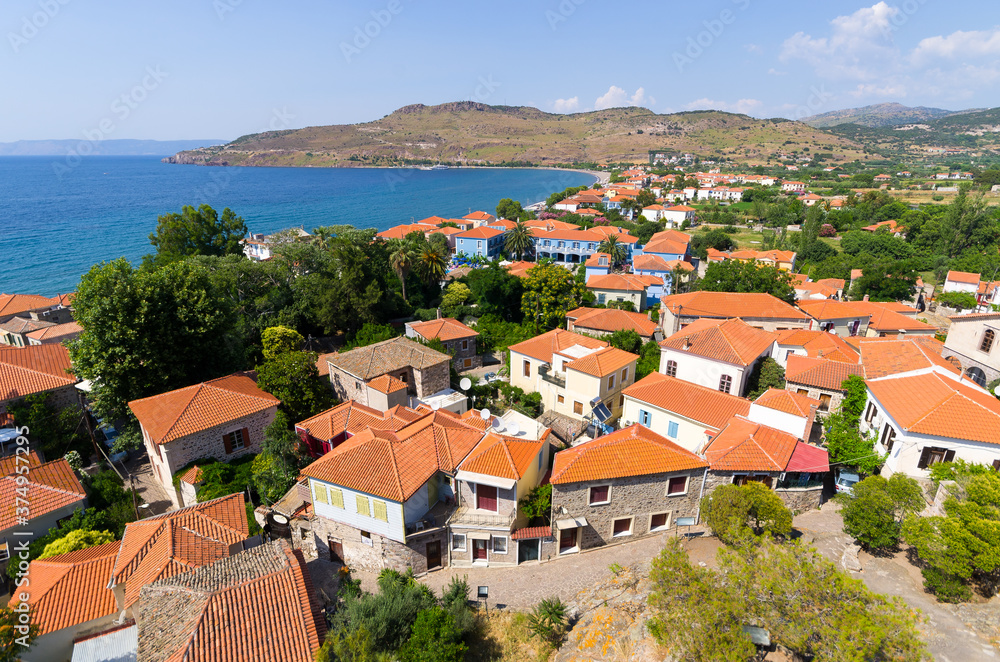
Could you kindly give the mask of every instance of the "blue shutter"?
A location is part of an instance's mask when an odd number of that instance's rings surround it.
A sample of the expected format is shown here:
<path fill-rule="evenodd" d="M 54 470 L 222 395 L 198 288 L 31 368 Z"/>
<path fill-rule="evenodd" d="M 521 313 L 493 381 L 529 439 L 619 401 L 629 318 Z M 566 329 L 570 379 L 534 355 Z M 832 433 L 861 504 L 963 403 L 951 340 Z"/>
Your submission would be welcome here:
<path fill-rule="evenodd" d="M 671 438 L 675 438 L 678 436 L 679 426 L 678 422 L 670 421 L 668 425 L 668 432 L 667 436 Z"/>
<path fill-rule="evenodd" d="M 649 428 L 651 418 L 650 413 L 644 410 L 640 410 L 639 413 L 640 423 L 645 426 Z"/>

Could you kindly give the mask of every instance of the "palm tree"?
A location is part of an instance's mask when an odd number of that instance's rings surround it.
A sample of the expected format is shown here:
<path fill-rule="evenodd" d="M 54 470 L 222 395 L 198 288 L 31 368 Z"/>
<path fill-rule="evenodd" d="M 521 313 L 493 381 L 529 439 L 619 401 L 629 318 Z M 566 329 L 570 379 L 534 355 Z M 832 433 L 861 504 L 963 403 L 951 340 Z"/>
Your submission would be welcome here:
<path fill-rule="evenodd" d="M 334 235 L 327 227 L 318 227 L 313 230 L 313 235 L 312 242 L 320 248 L 325 249 L 329 247 L 330 241 Z"/>
<path fill-rule="evenodd" d="M 506 234 L 505 241 L 505 248 L 508 252 L 516 255 L 518 260 L 522 259 L 525 253 L 529 252 L 533 245 L 533 238 L 531 232 L 531 228 L 527 227 L 524 221 L 518 220 L 513 228 L 509 229 Z"/>
<path fill-rule="evenodd" d="M 601 243 L 598 248 L 598 252 L 609 254 L 614 265 L 617 266 L 621 265 L 626 259 L 626 251 L 624 246 L 620 241 L 618 236 L 613 234 L 608 236 Z"/>
<path fill-rule="evenodd" d="M 412 253 L 409 247 L 403 241 L 395 240 L 392 245 L 389 257 L 391 266 L 402 285 L 402 295 L 405 302 L 407 299 L 405 280 L 412 268 Z"/>
<path fill-rule="evenodd" d="M 444 276 L 446 271 L 447 261 L 443 255 L 432 246 L 428 244 L 422 251 L 419 259 L 421 267 L 428 281 L 440 281 Z"/>

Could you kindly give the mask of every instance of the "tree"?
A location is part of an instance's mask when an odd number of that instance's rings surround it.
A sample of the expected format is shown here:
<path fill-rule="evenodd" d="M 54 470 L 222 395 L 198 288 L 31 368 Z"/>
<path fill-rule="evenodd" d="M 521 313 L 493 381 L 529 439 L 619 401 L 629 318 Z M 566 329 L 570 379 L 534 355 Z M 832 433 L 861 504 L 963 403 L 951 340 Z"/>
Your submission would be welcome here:
<path fill-rule="evenodd" d="M 314 658 L 315 662 L 378 662 L 380 658 L 373 647 L 371 633 L 362 625 L 349 631 L 345 626 L 329 632 L 323 645 L 316 653 Z"/>
<path fill-rule="evenodd" d="M 550 518 L 551 510 L 551 484 L 547 484 L 533 487 L 527 494 L 518 501 L 518 509 L 530 520 L 544 519 L 546 522 Z"/>
<path fill-rule="evenodd" d="M 302 448 L 302 442 L 292 428 L 286 413 L 278 411 L 274 420 L 265 430 L 261 451 L 254 459 L 252 465 L 253 482 L 259 495 L 268 503 L 274 503 L 287 493 L 295 484 L 300 470 L 308 462 L 308 457 Z"/>
<path fill-rule="evenodd" d="M 632 329 L 622 329 L 612 333 L 607 338 L 608 343 L 613 347 L 617 348 L 629 353 L 638 354 L 642 347 L 642 339 L 636 331 Z"/>
<path fill-rule="evenodd" d="M 960 310 L 964 309 L 969 310 L 975 310 L 978 304 L 976 297 L 970 293 L 966 292 L 944 292 L 937 295 L 937 299 L 939 303 Z"/>
<path fill-rule="evenodd" d="M 329 386 L 320 376 L 316 365 L 317 357 L 315 352 L 288 351 L 280 354 L 258 366 L 257 384 L 263 390 L 273 395 L 281 401 L 279 408 L 289 416 L 291 420 L 296 422 L 304 420 L 332 406 L 334 397 Z"/>
<path fill-rule="evenodd" d="M 477 306 L 477 312 L 481 315 L 496 315 L 507 321 L 519 323 L 523 316 L 521 308 L 524 282 L 521 278 L 514 276 L 494 261 L 485 268 L 472 270 L 465 278 Z"/>
<path fill-rule="evenodd" d="M 413 257 L 410 247 L 404 242 L 400 240 L 393 240 L 390 249 L 390 263 L 393 270 L 401 284 L 403 300 L 407 301 L 406 284 L 406 278 L 412 269 Z"/>
<path fill-rule="evenodd" d="M 719 486 L 702 500 L 702 511 L 706 524 L 719 539 L 728 544 L 734 544 L 746 538 L 751 534 L 760 535 L 764 534 L 786 536 L 791 532 L 792 516 L 778 495 L 761 482 L 749 482 L 741 486 L 733 484 Z"/>
<path fill-rule="evenodd" d="M 522 260 L 525 254 L 529 254 L 533 246 L 533 238 L 530 227 L 526 226 L 524 221 L 518 220 L 514 226 L 505 232 L 504 245 L 505 249 L 508 253 L 516 256 L 518 260 Z"/>
<path fill-rule="evenodd" d="M 438 248 L 428 244 L 422 248 L 419 254 L 419 264 L 420 270 L 426 281 L 437 283 L 443 279 L 445 275 L 448 262 L 447 255 Z"/>
<path fill-rule="evenodd" d="M 561 325 L 567 312 L 579 306 L 586 292 L 585 286 L 577 283 L 569 271 L 552 263 L 543 263 L 529 270 L 527 277 L 524 281 L 524 293 L 522 297 L 522 311 L 526 317 L 531 319 L 537 331 L 539 327 L 553 328 Z"/>
<path fill-rule="evenodd" d="M 262 348 L 262 352 L 265 360 L 270 360 L 274 358 L 278 355 L 290 351 L 300 351 L 304 343 L 304 339 L 301 334 L 294 330 L 284 326 L 276 326 L 265 329 L 261 336 Z"/>
<path fill-rule="evenodd" d="M 867 295 L 871 301 L 893 301 L 908 300 L 912 298 L 918 275 L 915 262 L 911 260 L 891 261 L 880 260 L 873 262 L 867 262 L 862 268 L 862 275 L 854 281 L 850 291 L 850 297 L 854 300 L 861 300 Z"/>
<path fill-rule="evenodd" d="M 768 357 L 756 364 L 748 380 L 748 399 L 755 400 L 770 388 L 785 389 L 785 371 L 778 362 L 770 357 Z"/>
<path fill-rule="evenodd" d="M 730 235 L 721 229 L 717 228 L 707 233 L 699 233 L 694 235 L 690 243 L 691 251 L 702 260 L 707 260 L 707 250 L 710 248 L 721 251 L 729 251 L 737 247 L 735 242 Z"/>
<path fill-rule="evenodd" d="M 637 363 L 636 372 L 636 381 L 640 380 L 652 373 L 658 371 L 660 358 L 660 348 L 658 344 L 655 340 L 650 340 L 641 347 L 640 354 L 640 358 Z"/>
<path fill-rule="evenodd" d="M 681 660 L 752 660 L 757 652 L 742 626 L 752 624 L 768 630 L 772 643 L 789 649 L 795 659 L 813 659 L 819 661 L 872 660 L 915 662 L 929 659 L 917 628 L 919 616 L 898 598 L 876 594 L 798 541 L 779 544 L 767 540 L 737 549 L 720 549 L 717 555 L 718 571 L 692 565 L 678 539 L 670 539 L 665 549 L 653 561 L 650 574 L 653 590 L 648 601 L 654 612 L 649 625 L 651 635 Z"/>
<path fill-rule="evenodd" d="M 607 236 L 598 247 L 598 252 L 608 254 L 611 258 L 613 265 L 618 266 L 624 262 L 627 256 L 627 251 L 617 235 L 612 234 Z"/>
<path fill-rule="evenodd" d="M 157 253 L 153 260 L 156 264 L 161 265 L 195 255 L 225 256 L 243 254 L 240 242 L 250 233 L 243 218 L 237 216 L 229 207 L 223 210 L 221 218 L 215 210 L 208 205 L 202 205 L 197 209 L 191 206 L 183 206 L 181 214 L 173 213 L 158 216 L 156 231 L 148 236 Z"/>
<path fill-rule="evenodd" d="M 20 662 L 23 655 L 29 651 L 33 643 L 40 633 L 40 628 L 33 616 L 33 611 L 30 607 L 21 612 L 21 603 L 16 604 L 12 601 L 10 606 L 0 607 L 0 662 Z"/>
<path fill-rule="evenodd" d="M 568 627 L 567 606 L 557 597 L 544 599 L 532 609 L 528 616 L 528 625 L 532 632 L 548 644 L 554 650 L 558 648 L 565 636 Z"/>
<path fill-rule="evenodd" d="M 82 277 L 74 302 L 75 318 L 82 327 L 82 334 L 70 344 L 70 353 L 76 375 L 93 383 L 92 397 L 95 409 L 103 418 L 120 419 L 129 416 L 127 402 L 161 393 L 224 375 L 242 367 L 240 342 L 232 336 L 233 318 L 231 305 L 214 286 L 206 271 L 185 261 L 172 263 L 155 270 L 136 270 L 124 257 L 113 262 L 96 265 Z"/>
<path fill-rule="evenodd" d="M 379 574 L 377 583 L 379 590 L 376 594 L 363 593 L 356 595 L 348 595 L 333 616 L 330 630 L 335 633 L 343 628 L 350 633 L 361 627 L 371 633 L 372 647 L 375 651 L 392 652 L 399 650 L 411 635 L 411 629 L 421 611 L 435 607 L 437 603 L 435 596 L 427 587 L 419 584 L 409 575 L 386 569 Z"/>
<path fill-rule="evenodd" d="M 378 324 L 366 323 L 357 333 L 351 342 L 346 345 L 344 349 L 345 351 L 359 347 L 363 347 L 394 338 L 399 335 L 392 326 L 388 324 Z"/>
<path fill-rule="evenodd" d="M 841 384 L 845 395 L 838 410 L 826 418 L 826 442 L 830 463 L 847 467 L 852 467 L 865 474 L 875 474 L 887 457 L 874 452 L 875 437 L 862 437 L 859 427 L 860 416 L 866 400 L 866 388 L 863 378 L 853 374 Z"/>
<path fill-rule="evenodd" d="M 70 532 L 64 536 L 47 544 L 42 553 L 38 558 L 42 559 L 84 549 L 113 541 L 114 537 L 110 531 L 98 531 L 78 529 Z"/>
<path fill-rule="evenodd" d="M 82 457 L 89 458 L 93 451 L 93 446 L 87 435 L 80 410 L 76 407 L 66 407 L 58 410 L 52 403 L 53 399 L 51 393 L 43 392 L 29 395 L 8 405 L 8 412 L 14 419 L 17 426 L 28 428 L 26 436 L 32 444 L 32 448 L 40 449 L 46 458 L 55 458 L 74 451 Z"/>
<path fill-rule="evenodd" d="M 759 263 L 755 260 L 724 260 L 709 264 L 702 279 L 697 282 L 694 287 L 699 290 L 706 291 L 748 293 L 767 293 L 790 304 L 795 302 L 795 292 L 790 275 L 777 267 Z"/>
<path fill-rule="evenodd" d="M 399 651 L 399 659 L 403 662 L 462 662 L 468 648 L 461 640 L 461 633 L 455 625 L 452 616 L 443 608 L 436 606 L 419 612 L 412 628 L 410 638 Z"/>
<path fill-rule="evenodd" d="M 506 219 L 516 221 L 520 220 L 524 211 L 520 202 L 509 198 L 504 198 L 499 201 L 496 207 L 496 217 L 499 219 Z"/>
<path fill-rule="evenodd" d="M 888 480 L 878 475 L 868 477 L 854 485 L 851 493 L 837 496 L 843 503 L 842 513 L 845 533 L 852 536 L 866 549 L 878 552 L 896 549 L 899 542 L 902 523 L 906 516 L 921 511 L 926 504 L 919 483 L 903 474 L 895 474 Z"/>
<path fill-rule="evenodd" d="M 463 283 L 457 281 L 450 284 L 446 289 L 441 302 L 441 306 L 448 316 L 452 316 L 451 311 L 461 306 L 465 305 L 471 296 L 471 291 L 469 287 Z"/>

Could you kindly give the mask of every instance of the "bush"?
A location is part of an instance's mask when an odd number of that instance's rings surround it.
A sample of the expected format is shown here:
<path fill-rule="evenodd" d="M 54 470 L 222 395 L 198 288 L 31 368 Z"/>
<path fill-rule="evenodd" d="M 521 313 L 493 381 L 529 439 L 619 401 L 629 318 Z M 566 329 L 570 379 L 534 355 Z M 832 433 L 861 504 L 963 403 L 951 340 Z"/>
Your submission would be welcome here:
<path fill-rule="evenodd" d="M 110 531 L 97 531 L 78 529 L 71 532 L 62 537 L 47 544 L 42 554 L 37 558 L 41 559 L 80 550 L 110 542 L 115 539 Z"/>
<path fill-rule="evenodd" d="M 455 626 L 452 616 L 441 607 L 433 607 L 419 612 L 411 630 L 410 638 L 399 651 L 399 659 L 403 662 L 462 662 L 467 648 L 461 640 L 461 633 Z"/>
<path fill-rule="evenodd" d="M 921 488 L 915 480 L 902 474 L 894 474 L 889 480 L 877 475 L 866 478 L 855 485 L 851 494 L 845 494 L 838 497 L 844 504 L 842 512 L 845 532 L 853 537 L 867 550 L 880 551 L 895 549 L 899 544 L 902 521 L 907 515 L 921 511 L 925 504 Z"/>
<path fill-rule="evenodd" d="M 832 225 L 827 223 L 823 223 L 821 227 L 819 233 L 819 237 L 836 237 L 837 233 L 836 228 Z"/>
<path fill-rule="evenodd" d="M 363 593 L 356 597 L 348 595 L 333 617 L 331 631 L 338 631 L 342 628 L 350 633 L 362 627 L 372 634 L 372 648 L 378 651 L 391 652 L 399 650 L 409 638 L 412 627 L 421 611 L 435 607 L 437 601 L 427 587 L 417 584 L 411 575 L 405 575 L 392 570 L 383 570 L 378 577 L 379 592 L 374 594 Z"/>
<path fill-rule="evenodd" d="M 970 601 L 972 592 L 963 580 L 953 575 L 948 574 L 934 567 L 926 567 L 921 570 L 924 581 L 924 589 L 935 595 L 939 601 L 949 603 L 958 603 Z"/>
<path fill-rule="evenodd" d="M 964 292 L 946 292 L 937 295 L 937 301 L 946 306 L 960 310 L 967 309 L 971 310 L 976 308 L 978 304 L 976 297 L 970 293 Z"/>
<path fill-rule="evenodd" d="M 702 500 L 702 512 L 706 522 L 713 534 L 726 544 L 737 544 L 753 534 L 760 535 L 787 536 L 791 531 L 792 515 L 779 496 L 764 484 L 757 482 L 750 482 L 741 486 L 731 484 L 720 486 Z"/>
<path fill-rule="evenodd" d="M 529 520 L 533 520 L 543 518 L 547 521 L 551 512 L 551 497 L 552 487 L 550 483 L 532 488 L 526 496 L 521 498 L 518 503 L 518 508 Z"/>
<path fill-rule="evenodd" d="M 534 634 L 548 644 L 553 649 L 557 649 L 565 636 L 567 629 L 567 606 L 558 598 L 548 598 L 543 600 L 533 608 L 528 617 L 529 627 Z"/>

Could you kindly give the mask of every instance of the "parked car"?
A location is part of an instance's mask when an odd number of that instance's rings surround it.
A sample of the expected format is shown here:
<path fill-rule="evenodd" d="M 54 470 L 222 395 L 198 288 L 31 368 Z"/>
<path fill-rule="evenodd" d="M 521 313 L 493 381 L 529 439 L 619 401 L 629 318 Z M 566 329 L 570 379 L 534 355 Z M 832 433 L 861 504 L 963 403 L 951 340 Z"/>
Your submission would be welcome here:
<path fill-rule="evenodd" d="M 856 473 L 837 469 L 835 472 L 835 477 L 834 486 L 837 493 L 851 494 L 853 491 L 853 486 L 860 481 L 860 476 Z"/>

